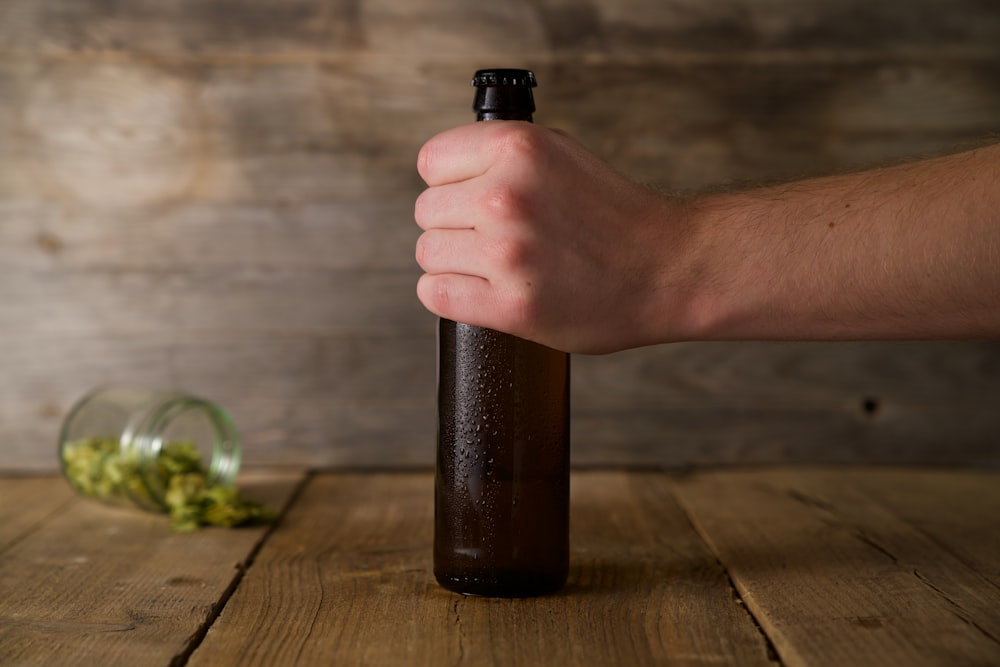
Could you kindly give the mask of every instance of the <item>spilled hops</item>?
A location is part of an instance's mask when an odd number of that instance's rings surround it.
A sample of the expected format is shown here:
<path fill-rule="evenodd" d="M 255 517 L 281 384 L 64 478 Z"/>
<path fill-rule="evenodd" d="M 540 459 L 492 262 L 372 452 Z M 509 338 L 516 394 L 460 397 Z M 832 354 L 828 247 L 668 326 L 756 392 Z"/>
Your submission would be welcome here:
<path fill-rule="evenodd" d="M 209 482 L 210 475 L 204 468 L 194 442 L 176 441 L 165 444 L 153 461 L 140 461 L 123 454 L 116 438 L 90 437 L 67 443 L 63 449 L 63 465 L 65 474 L 71 485 L 84 495 L 103 501 L 130 504 L 150 510 L 169 513 L 171 529 L 180 532 L 192 532 L 203 526 L 230 527 L 271 523 L 276 519 L 275 513 L 256 502 L 244 497 L 233 487 Z"/>

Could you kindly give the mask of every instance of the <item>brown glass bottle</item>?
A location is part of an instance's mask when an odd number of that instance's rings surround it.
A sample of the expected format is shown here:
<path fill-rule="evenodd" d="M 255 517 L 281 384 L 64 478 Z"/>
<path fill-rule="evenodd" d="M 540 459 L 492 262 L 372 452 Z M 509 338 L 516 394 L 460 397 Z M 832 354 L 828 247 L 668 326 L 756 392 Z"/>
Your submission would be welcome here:
<path fill-rule="evenodd" d="M 435 501 L 434 574 L 441 586 L 462 594 L 498 597 L 525 597 L 553 592 L 564 585 L 568 572 L 569 468 L 569 355 L 504 333 L 442 319 L 439 327 L 438 424 Z M 526 70 L 479 70 L 472 81 L 476 89 L 474 105 L 478 120 L 532 120 L 534 75 Z"/>

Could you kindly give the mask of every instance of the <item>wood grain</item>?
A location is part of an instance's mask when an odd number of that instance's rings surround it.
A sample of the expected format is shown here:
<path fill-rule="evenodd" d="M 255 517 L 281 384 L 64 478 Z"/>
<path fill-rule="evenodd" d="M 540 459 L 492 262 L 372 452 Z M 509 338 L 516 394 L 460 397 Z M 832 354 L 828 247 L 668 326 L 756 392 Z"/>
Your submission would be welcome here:
<path fill-rule="evenodd" d="M 747 614 L 734 602 L 728 580 L 672 498 L 666 477 L 654 474 L 580 473 L 572 478 L 571 579 L 562 594 L 535 599 L 499 600 L 460 597 L 437 587 L 431 572 L 432 477 L 426 474 L 328 474 L 315 477 L 267 544 L 192 660 L 191 665 L 242 664 L 429 664 L 615 665 L 728 663 L 746 665 L 769 665 L 766 643 Z"/>
<path fill-rule="evenodd" d="M 184 655 L 241 575 L 255 547 L 267 533 L 266 527 L 231 530 L 204 530 L 191 534 L 171 534 L 166 517 L 129 509 L 116 508 L 81 498 L 67 504 L 62 493 L 66 483 L 60 479 L 45 478 L 32 482 L 40 490 L 63 500 L 58 512 L 50 512 L 29 535 L 5 549 L 0 560 L 0 662 L 6 665 L 49 665 L 168 664 Z M 282 507 L 301 478 L 301 474 L 283 473 L 244 478 L 245 493 L 271 506 Z M 4 496 L 16 494 L 26 500 L 32 497 L 23 483 L 4 479 L 0 485 Z"/>
<path fill-rule="evenodd" d="M 935 498 L 954 523 L 964 524 L 963 507 L 982 496 L 993 502 L 993 488 L 986 492 L 983 479 L 969 478 L 960 494 L 935 495 L 941 485 L 931 478 L 881 475 L 882 484 L 859 491 L 850 472 L 816 470 L 736 472 L 695 476 L 679 485 L 679 496 L 702 535 L 712 544 L 748 606 L 787 665 L 926 664 L 975 665 L 991 664 L 1000 659 L 999 594 L 995 585 L 922 530 L 906 521 L 880 500 L 883 487 L 892 498 L 897 481 L 908 487 L 914 481 L 925 495 Z"/>
<path fill-rule="evenodd" d="M 598 665 L 721 664 L 829 667 L 864 664 L 923 666 L 993 665 L 1000 659 L 1000 565 L 996 526 L 1000 499 L 999 472 L 858 467 L 773 467 L 678 474 L 634 471 L 574 471 L 571 486 L 571 571 L 567 587 L 556 595 L 522 600 L 464 598 L 436 586 L 431 573 L 432 473 L 259 471 L 240 480 L 245 492 L 286 512 L 276 529 L 206 530 L 188 536 L 169 533 L 165 518 L 76 498 L 67 502 L 62 478 L 0 478 L 0 660 L 5 665 L 244 665 L 329 664 Z"/>
<path fill-rule="evenodd" d="M 471 118 L 469 76 L 476 67 L 522 63 L 538 71 L 538 122 L 566 129 L 625 174 L 659 189 L 700 190 L 827 173 L 946 151 L 995 137 L 1000 116 L 1000 11 L 975 0 L 897 4 L 835 1 L 697 3 L 684 0 L 519 0 L 501 5 L 423 0 L 402 4 L 304 0 L 203 1 L 9 0 L 0 7 L 0 338 L 0 470 L 55 471 L 56 461 L 49 446 L 69 405 L 92 386 L 109 382 L 175 386 L 216 400 L 237 416 L 250 462 L 302 465 L 429 465 L 434 437 L 434 321 L 415 299 L 413 202 L 422 188 L 414 156 L 427 137 Z M 574 361 L 574 460 L 580 464 L 669 465 L 790 461 L 996 464 L 999 345 L 990 342 L 897 345 L 678 345 Z"/>
<path fill-rule="evenodd" d="M 934 0 L 917 0 L 904 6 L 853 1 L 833 4 L 823 0 L 762 6 L 736 2 L 710 6 L 676 0 L 669 2 L 594 0 L 588 1 L 520 0 L 499 6 L 473 7 L 458 0 L 410 2 L 404 9 L 344 0 L 319 5 L 311 0 L 257 0 L 241 4 L 239 13 L 222 1 L 203 3 L 187 0 L 166 4 L 140 0 L 110 13 L 107 0 L 49 0 L 41 4 L 27 0 L 6 2 L 0 43 L 11 49 L 58 54 L 86 51 L 109 52 L 134 51 L 166 55 L 217 53 L 240 54 L 356 53 L 369 49 L 429 58 L 454 58 L 461 52 L 519 53 L 527 55 L 601 53 L 642 58 L 666 50 L 730 53 L 741 50 L 872 50 L 914 52 L 954 49 L 958 54 L 993 50 L 1000 17 L 994 7 L 970 0 L 953 1 L 945 14 Z M 44 28 L 50 39 L 41 45 L 30 39 Z"/>
<path fill-rule="evenodd" d="M 1000 553 L 1000 533 L 997 529 L 1000 505 L 996 492 L 994 473 L 966 471 L 956 474 L 941 470 L 901 473 L 897 471 L 876 470 L 853 476 L 853 484 L 862 493 L 875 498 L 901 520 L 906 522 L 961 562 L 961 570 L 974 569 L 986 583 L 979 587 L 985 591 L 1000 589 L 1000 566 L 995 555 Z"/>
<path fill-rule="evenodd" d="M 4 479 L 0 487 L 0 559 L 4 551 L 39 527 L 52 515 L 60 511 L 74 496 L 68 484 L 53 484 L 51 478 L 29 477 Z"/>

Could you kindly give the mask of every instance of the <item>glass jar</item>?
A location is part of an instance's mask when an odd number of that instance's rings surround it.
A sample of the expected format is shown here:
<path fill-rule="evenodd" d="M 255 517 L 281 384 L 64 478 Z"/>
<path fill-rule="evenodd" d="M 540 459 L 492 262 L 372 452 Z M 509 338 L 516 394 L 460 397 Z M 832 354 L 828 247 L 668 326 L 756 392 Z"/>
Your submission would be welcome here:
<path fill-rule="evenodd" d="M 179 391 L 141 389 L 122 387 L 101 387 L 85 395 L 71 410 L 63 422 L 59 440 L 59 453 L 63 474 L 74 488 L 83 495 L 112 503 L 131 505 L 158 512 L 168 511 L 167 497 L 172 483 L 190 473 L 202 474 L 207 485 L 232 486 L 242 460 L 240 442 L 234 422 L 223 409 L 208 401 Z"/>

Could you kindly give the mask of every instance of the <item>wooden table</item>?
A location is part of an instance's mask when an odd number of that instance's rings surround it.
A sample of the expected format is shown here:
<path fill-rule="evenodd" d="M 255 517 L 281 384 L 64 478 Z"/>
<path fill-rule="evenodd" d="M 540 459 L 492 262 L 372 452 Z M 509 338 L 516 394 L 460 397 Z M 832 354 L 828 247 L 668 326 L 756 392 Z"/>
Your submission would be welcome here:
<path fill-rule="evenodd" d="M 569 585 L 559 595 L 525 600 L 466 598 L 439 589 L 431 574 L 432 476 L 429 472 L 276 472 L 245 475 L 240 486 L 250 495 L 285 510 L 274 528 L 208 529 L 192 534 L 171 534 L 164 517 L 106 506 L 74 496 L 60 478 L 0 478 L 0 664 L 7 665 L 498 665 L 959 665 L 1000 665 L 1000 473 L 927 470 L 780 468 L 670 474 L 644 471 L 577 471 L 572 479 L 572 559 Z"/>

